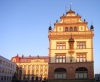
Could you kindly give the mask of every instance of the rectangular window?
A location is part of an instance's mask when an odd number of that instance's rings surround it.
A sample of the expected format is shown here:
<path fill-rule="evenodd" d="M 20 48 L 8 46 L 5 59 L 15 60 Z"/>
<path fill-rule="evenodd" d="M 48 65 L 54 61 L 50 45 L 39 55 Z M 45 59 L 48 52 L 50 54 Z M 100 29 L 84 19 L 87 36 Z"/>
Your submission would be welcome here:
<path fill-rule="evenodd" d="M 34 64 L 33 66 L 32 64 L 32 68 L 35 68 Z"/>
<path fill-rule="evenodd" d="M 2 64 L 2 60 L 0 60 L 0 64 Z"/>
<path fill-rule="evenodd" d="M 64 55 L 56 55 L 56 63 L 65 63 L 66 61 L 66 56 Z"/>
<path fill-rule="evenodd" d="M 86 47 L 86 42 L 77 42 L 77 48 L 80 49 L 85 49 Z"/>
<path fill-rule="evenodd" d="M 34 70 L 32 70 L 32 74 L 34 74 Z"/>
<path fill-rule="evenodd" d="M 26 65 L 24 65 L 24 68 L 26 68 Z"/>
<path fill-rule="evenodd" d="M 39 69 L 39 65 L 38 66 L 37 64 L 36 69 Z"/>
<path fill-rule="evenodd" d="M 0 68 L 0 74 L 1 72 L 1 66 Z"/>
<path fill-rule="evenodd" d="M 86 62 L 86 54 L 84 53 L 78 53 L 77 56 L 77 62 Z"/>
<path fill-rule="evenodd" d="M 28 74 L 30 74 L 30 70 L 28 70 Z"/>
<path fill-rule="evenodd" d="M 66 47 L 64 46 L 66 46 L 65 42 L 57 42 L 56 45 L 56 49 L 66 49 Z"/>
<path fill-rule="evenodd" d="M 32 66 L 28 65 L 28 69 L 32 68 L 30 67 Z"/>

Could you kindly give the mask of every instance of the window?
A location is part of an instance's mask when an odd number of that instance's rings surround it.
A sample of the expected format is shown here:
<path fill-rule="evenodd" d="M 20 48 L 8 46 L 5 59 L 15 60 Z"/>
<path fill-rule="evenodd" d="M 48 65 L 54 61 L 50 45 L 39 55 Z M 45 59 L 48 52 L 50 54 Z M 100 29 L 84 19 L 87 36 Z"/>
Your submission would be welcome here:
<path fill-rule="evenodd" d="M 56 68 L 54 71 L 55 79 L 66 79 L 66 69 L 64 68 Z"/>
<path fill-rule="evenodd" d="M 80 79 L 86 79 L 88 76 L 88 72 L 87 68 L 83 67 L 80 67 L 76 69 L 75 74 L 75 78 Z"/>
<path fill-rule="evenodd" d="M 43 69 L 43 65 L 41 65 L 40 68 Z"/>
<path fill-rule="evenodd" d="M 36 70 L 36 75 L 40 74 L 39 73 L 39 70 Z"/>
<path fill-rule="evenodd" d="M 86 47 L 86 42 L 77 42 L 77 48 L 80 49 L 85 49 Z"/>
<path fill-rule="evenodd" d="M 74 31 L 77 31 L 77 27 L 74 27 Z"/>
<path fill-rule="evenodd" d="M 81 54 L 77 54 L 77 62 L 86 62 L 86 54 L 84 53 L 79 53 Z"/>
<path fill-rule="evenodd" d="M 2 60 L 0 60 L 0 64 L 2 64 Z"/>
<path fill-rule="evenodd" d="M 74 31 L 73 30 L 72 26 L 71 28 L 70 26 L 70 32 Z"/>
<path fill-rule="evenodd" d="M 47 69 L 47 65 L 45 65 L 46 70 Z"/>
<path fill-rule="evenodd" d="M 30 74 L 30 70 L 28 70 L 28 74 Z"/>
<path fill-rule="evenodd" d="M 5 61 L 3 61 L 3 65 L 5 65 Z"/>
<path fill-rule="evenodd" d="M 34 74 L 34 70 L 32 68 L 32 74 Z"/>
<path fill-rule="evenodd" d="M 56 63 L 65 63 L 66 61 L 66 56 L 64 55 L 56 55 Z"/>
<path fill-rule="evenodd" d="M 56 45 L 56 49 L 65 49 L 66 44 L 64 43 L 66 42 L 57 42 Z"/>
<path fill-rule="evenodd" d="M 68 32 L 68 27 L 66 27 L 65 30 L 65 32 Z"/>
<path fill-rule="evenodd" d="M 43 73 L 43 70 L 40 70 L 40 75 L 44 74 Z"/>
<path fill-rule="evenodd" d="M 2 70 L 0 66 L 0 74 Z"/>
<path fill-rule="evenodd" d="M 36 69 L 39 69 L 39 65 L 38 66 L 37 64 Z"/>
<path fill-rule="evenodd" d="M 28 65 L 28 69 L 32 68 L 30 67 L 32 66 Z"/>
<path fill-rule="evenodd" d="M 24 65 L 24 68 L 26 68 L 26 65 Z"/>
<path fill-rule="evenodd" d="M 35 68 L 34 64 L 33 66 L 32 64 L 32 68 Z"/>

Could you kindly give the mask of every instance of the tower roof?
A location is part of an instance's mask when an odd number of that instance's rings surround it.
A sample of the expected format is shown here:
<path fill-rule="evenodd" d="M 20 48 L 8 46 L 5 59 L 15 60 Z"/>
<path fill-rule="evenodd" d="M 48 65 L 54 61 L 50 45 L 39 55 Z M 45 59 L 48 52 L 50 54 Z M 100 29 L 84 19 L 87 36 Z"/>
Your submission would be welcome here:
<path fill-rule="evenodd" d="M 72 33 L 70 39 L 69 37 L 69 42 L 74 42 L 74 39 L 72 37 Z"/>
<path fill-rule="evenodd" d="M 67 13 L 75 13 L 71 8 L 70 9 Z"/>

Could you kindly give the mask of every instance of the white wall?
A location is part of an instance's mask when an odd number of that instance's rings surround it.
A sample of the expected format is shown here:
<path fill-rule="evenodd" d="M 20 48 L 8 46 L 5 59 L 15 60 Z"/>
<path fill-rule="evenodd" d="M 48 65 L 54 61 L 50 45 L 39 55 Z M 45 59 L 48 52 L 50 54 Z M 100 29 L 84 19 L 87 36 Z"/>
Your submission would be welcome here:
<path fill-rule="evenodd" d="M 6 58 L 4 58 L 4 57 L 0 55 L 0 82 L 6 81 L 9 82 L 11 81 L 13 75 L 16 71 L 16 64 L 13 62 L 12 62 Z M 7 78 L 8 78 L 8 79 L 7 80 Z"/>

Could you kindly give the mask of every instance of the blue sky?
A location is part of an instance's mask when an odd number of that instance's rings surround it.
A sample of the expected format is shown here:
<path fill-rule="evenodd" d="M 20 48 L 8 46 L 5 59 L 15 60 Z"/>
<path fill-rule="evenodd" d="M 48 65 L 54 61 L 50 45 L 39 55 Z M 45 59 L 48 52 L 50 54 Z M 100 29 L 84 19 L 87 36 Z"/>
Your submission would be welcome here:
<path fill-rule="evenodd" d="M 100 5 L 100 0 L 0 0 L 0 55 L 1 55 L 9 59 L 14 56 L 18 53 L 21 57 L 23 53 L 26 56 L 32 55 L 35 56 L 39 55 L 43 56 L 47 56 L 48 54 L 48 47 L 49 43 L 48 36 L 48 28 L 51 21 L 51 26 L 53 27 L 56 20 L 60 21 L 60 16 L 61 16 L 67 12 L 65 11 L 68 11 L 70 7 L 70 2 L 72 2 L 72 10 L 74 10 L 77 15 L 77 13 L 82 16 L 82 20 L 86 19 L 86 20 L 88 23 L 88 27 L 90 27 L 91 23 L 92 22 L 93 22 L 94 28 L 94 34 L 95 32 L 94 39 L 94 65 L 95 73 L 100 73 L 100 65 L 97 64 L 100 62 L 100 52 L 99 47 L 100 41 L 99 37 L 100 27 L 100 9 L 99 11 Z"/>

